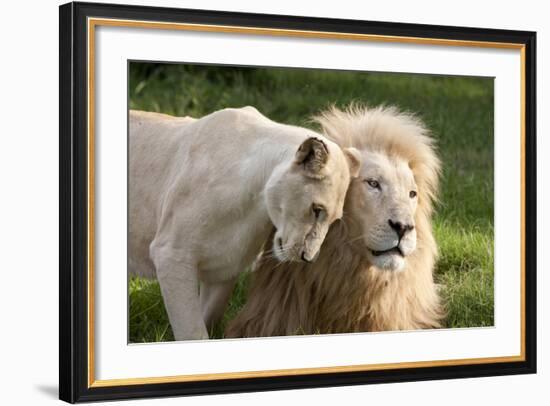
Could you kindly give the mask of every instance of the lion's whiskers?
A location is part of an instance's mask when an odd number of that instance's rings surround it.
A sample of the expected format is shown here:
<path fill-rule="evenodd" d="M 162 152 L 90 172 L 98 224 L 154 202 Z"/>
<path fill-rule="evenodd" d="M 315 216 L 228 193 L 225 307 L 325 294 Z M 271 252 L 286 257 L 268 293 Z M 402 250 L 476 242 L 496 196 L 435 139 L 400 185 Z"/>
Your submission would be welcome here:
<path fill-rule="evenodd" d="M 359 236 L 348 240 L 343 243 L 347 245 L 348 245 L 352 243 L 365 237 L 366 237 L 366 234 L 363 234 Z"/>

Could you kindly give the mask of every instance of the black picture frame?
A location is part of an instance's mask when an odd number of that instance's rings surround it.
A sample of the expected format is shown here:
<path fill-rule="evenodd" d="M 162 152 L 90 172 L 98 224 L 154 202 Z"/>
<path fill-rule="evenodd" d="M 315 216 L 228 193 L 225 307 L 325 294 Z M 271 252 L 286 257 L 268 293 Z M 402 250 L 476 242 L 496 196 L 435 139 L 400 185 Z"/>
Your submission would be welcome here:
<path fill-rule="evenodd" d="M 60 186 L 59 317 L 60 355 L 59 398 L 68 402 L 73 402 L 200 394 L 227 393 L 412 381 L 536 373 L 536 60 L 536 36 L 534 32 L 350 20 L 271 15 L 90 3 L 69 3 L 59 7 L 60 19 L 59 45 L 60 53 L 60 103 L 59 107 L 60 145 L 59 176 Z M 525 57 L 524 109 L 525 155 L 524 180 L 524 223 L 525 233 L 523 265 L 525 270 L 524 291 L 524 359 L 520 361 L 349 372 L 345 372 L 182 382 L 93 387 L 88 384 L 88 315 L 87 311 L 89 287 L 86 276 L 88 263 L 88 239 L 87 138 L 88 113 L 87 98 L 87 21 L 89 17 L 281 29 L 421 38 L 518 44 L 524 47 Z"/>

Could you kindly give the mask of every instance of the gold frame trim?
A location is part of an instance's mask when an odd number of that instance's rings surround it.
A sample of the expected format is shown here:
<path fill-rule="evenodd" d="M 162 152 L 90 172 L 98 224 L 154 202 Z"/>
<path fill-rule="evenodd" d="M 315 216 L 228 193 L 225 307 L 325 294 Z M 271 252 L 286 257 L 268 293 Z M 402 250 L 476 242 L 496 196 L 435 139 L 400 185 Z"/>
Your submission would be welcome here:
<path fill-rule="evenodd" d="M 111 387 L 117 386 L 218 380 L 219 379 L 235 379 L 335 373 L 413 368 L 520 362 L 526 360 L 525 327 L 525 133 L 526 129 L 525 116 L 525 44 L 475 41 L 348 33 L 218 25 L 155 22 L 149 21 L 96 18 L 89 18 L 87 31 L 88 49 L 88 207 L 88 310 L 88 388 Z M 202 32 L 230 33 L 235 34 L 346 40 L 443 46 L 454 46 L 505 49 L 520 50 L 520 82 L 521 90 L 520 113 L 521 211 L 521 237 L 520 302 L 521 348 L 519 356 L 511 356 L 391 363 L 288 369 L 217 373 L 100 380 L 95 380 L 95 339 L 94 334 L 95 318 L 94 314 L 95 300 L 94 258 L 95 224 L 95 167 L 95 32 L 95 26 L 125 27 Z"/>

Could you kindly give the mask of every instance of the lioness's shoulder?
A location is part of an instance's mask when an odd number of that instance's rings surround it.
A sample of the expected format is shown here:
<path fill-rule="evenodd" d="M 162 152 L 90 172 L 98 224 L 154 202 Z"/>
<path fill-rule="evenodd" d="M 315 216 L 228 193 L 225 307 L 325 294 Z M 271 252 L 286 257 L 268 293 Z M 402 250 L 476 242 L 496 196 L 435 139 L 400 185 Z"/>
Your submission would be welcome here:
<path fill-rule="evenodd" d="M 251 106 L 244 106 L 246 107 L 234 108 L 227 108 L 216 111 L 205 117 L 205 119 L 209 119 L 215 121 L 222 121 L 225 123 L 263 123 L 272 122 L 267 117 L 262 114 L 255 108 Z"/>

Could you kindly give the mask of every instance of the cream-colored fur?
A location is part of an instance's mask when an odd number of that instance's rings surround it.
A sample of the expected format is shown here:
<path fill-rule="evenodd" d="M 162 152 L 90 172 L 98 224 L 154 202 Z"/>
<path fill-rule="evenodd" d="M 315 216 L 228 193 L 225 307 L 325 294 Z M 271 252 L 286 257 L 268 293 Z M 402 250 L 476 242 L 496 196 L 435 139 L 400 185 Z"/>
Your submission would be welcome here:
<path fill-rule="evenodd" d="M 356 176 L 360 166 L 360 155 L 353 148 L 342 149 L 333 142 L 310 130 L 272 122 L 250 106 L 242 109 L 224 109 L 199 119 L 174 117 L 153 113 L 130 111 L 129 269 L 134 274 L 157 277 L 176 340 L 208 338 L 207 330 L 223 312 L 237 276 L 249 266 L 260 252 L 273 227 L 278 231 L 273 235 L 274 255 L 279 261 L 312 261 L 317 254 L 331 223 L 341 217 L 345 196 L 351 177 Z"/>
<path fill-rule="evenodd" d="M 431 227 L 432 205 L 437 193 L 440 164 L 426 129 L 420 121 L 393 108 L 370 109 L 353 107 L 345 112 L 333 108 L 316 118 L 326 135 L 343 147 L 353 146 L 359 149 L 363 158 L 363 165 L 359 177 L 353 180 L 346 198 L 343 221 L 332 224 L 318 259 L 314 264 L 274 264 L 268 255 L 259 259 L 245 306 L 227 328 L 226 337 L 237 337 L 398 330 L 439 327 L 443 312 L 432 273 L 437 250 Z M 396 228 L 396 222 L 408 227 Z"/>

